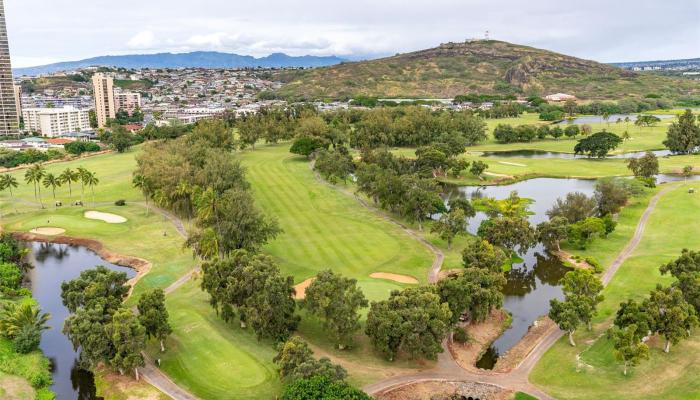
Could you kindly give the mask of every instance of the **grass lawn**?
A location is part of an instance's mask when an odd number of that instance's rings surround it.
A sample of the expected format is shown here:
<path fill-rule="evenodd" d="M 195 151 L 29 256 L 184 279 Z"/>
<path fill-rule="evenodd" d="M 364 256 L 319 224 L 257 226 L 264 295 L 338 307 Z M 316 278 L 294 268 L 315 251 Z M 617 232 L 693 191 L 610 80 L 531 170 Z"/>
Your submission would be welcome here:
<path fill-rule="evenodd" d="M 519 150 L 523 149 L 573 153 L 573 149 L 576 143 L 581 137 L 575 138 L 562 137 L 558 139 L 535 140 L 529 143 L 514 143 L 504 144 L 496 142 L 493 136 L 493 130 L 498 124 L 523 125 L 541 125 L 549 123 L 538 120 L 538 114 L 527 113 L 517 118 L 486 119 L 489 137 L 484 143 L 470 148 L 470 151 L 498 151 Z M 627 130 L 632 138 L 623 142 L 613 153 L 619 153 L 648 150 L 658 150 L 666 148 L 662 143 L 666 138 L 666 133 L 669 125 L 677 119 L 669 118 L 662 121 L 651 127 L 636 127 L 632 121 L 628 124 L 611 120 L 607 123 L 596 123 L 590 124 L 593 133 L 605 130 L 621 136 Z M 564 123 L 561 128 L 567 127 Z"/>
<path fill-rule="evenodd" d="M 148 352 L 155 358 L 161 358 L 161 368 L 175 381 L 202 399 L 231 399 L 274 398 L 280 388 L 280 382 L 272 359 L 276 353 L 273 344 L 266 341 L 258 342 L 251 329 L 245 330 L 240 329 L 237 324 L 227 324 L 218 316 L 210 305 L 208 295 L 201 291 L 198 282 L 189 282 L 167 298 L 166 302 L 174 332 L 166 341 L 166 353 L 160 353 L 158 345 L 154 342 Z"/>
<path fill-rule="evenodd" d="M 0 398 L 11 400 L 29 400 L 36 399 L 40 400 L 51 399 L 54 394 L 47 388 L 50 377 L 50 367 L 49 360 L 42 355 L 41 351 L 35 351 L 28 354 L 20 354 L 15 352 L 13 344 L 8 340 L 4 338 L 0 338 Z"/>
<path fill-rule="evenodd" d="M 259 206 L 267 213 L 277 218 L 284 232 L 264 249 L 280 262 L 283 271 L 294 276 L 297 283 L 315 275 L 321 270 L 329 268 L 346 276 L 356 278 L 369 299 L 385 299 L 391 290 L 399 288 L 399 285 L 368 277 L 372 272 L 390 272 L 413 276 L 421 282 L 426 282 L 428 270 L 433 262 L 433 256 L 426 248 L 403 232 L 399 228 L 360 206 L 356 200 L 318 181 L 310 170 L 308 159 L 290 154 L 288 143 L 274 146 L 260 146 L 256 150 L 243 153 L 240 158 L 247 171 L 247 175 Z"/>
<path fill-rule="evenodd" d="M 667 276 L 662 277 L 658 269 L 660 265 L 678 257 L 683 248 L 697 249 L 700 226 L 690 222 L 700 217 L 700 197 L 696 194 L 687 194 L 687 188 L 692 187 L 700 191 L 700 182 L 689 182 L 685 184 L 674 184 L 677 188 L 664 196 L 651 216 L 641 242 L 632 255 L 622 266 L 604 292 L 605 300 L 602 304 L 592 333 L 583 329 L 575 335 L 578 348 L 570 347 L 565 339 L 558 341 L 543 357 L 532 372 L 530 380 L 558 399 L 700 399 L 700 381 L 696 380 L 700 373 L 700 332 L 696 331 L 690 339 L 672 347 L 670 354 L 663 354 L 662 349 L 663 341 L 652 339 L 651 359 L 634 368 L 628 376 L 622 375 L 622 368 L 614 359 L 610 342 L 603 335 L 620 303 L 630 297 L 641 299 L 658 283 L 668 284 L 673 280 Z M 612 261 L 614 251 L 600 240 L 588 252 L 608 264 Z M 642 209 L 638 207 L 629 214 L 638 214 Z M 630 215 L 630 221 L 635 219 Z"/>

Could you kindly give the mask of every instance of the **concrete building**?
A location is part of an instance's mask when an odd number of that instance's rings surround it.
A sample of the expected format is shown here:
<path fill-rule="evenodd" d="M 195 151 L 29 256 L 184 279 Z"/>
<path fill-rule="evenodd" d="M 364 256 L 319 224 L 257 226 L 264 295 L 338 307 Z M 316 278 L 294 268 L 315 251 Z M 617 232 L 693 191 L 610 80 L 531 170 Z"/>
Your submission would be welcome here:
<path fill-rule="evenodd" d="M 20 118 L 22 115 L 22 90 L 21 85 L 13 85 L 14 87 L 15 105 L 17 114 L 18 124 L 20 123 Z"/>
<path fill-rule="evenodd" d="M 0 135 L 19 134 L 19 120 L 16 107 L 14 85 L 11 66 L 9 47 L 4 7 L 4 1 L 0 0 Z"/>
<path fill-rule="evenodd" d="M 576 97 L 572 95 L 563 93 L 555 93 L 557 94 L 553 94 L 545 96 L 545 100 L 555 102 L 563 102 L 569 100 L 576 100 Z"/>
<path fill-rule="evenodd" d="M 107 120 L 115 118 L 116 110 L 113 82 L 113 77 L 101 73 L 95 73 L 92 78 L 95 104 L 96 117 L 99 128 L 103 128 L 106 126 Z"/>
<path fill-rule="evenodd" d="M 116 109 L 117 112 L 121 111 L 125 111 L 131 116 L 135 110 L 141 108 L 141 94 L 136 92 L 124 92 L 118 91 L 114 93 Z"/>
<path fill-rule="evenodd" d="M 89 110 L 85 109 L 78 109 L 70 106 L 66 106 L 62 108 L 27 108 L 23 110 L 23 117 L 25 124 L 25 129 L 32 131 L 40 132 L 44 137 L 58 137 L 73 132 L 90 131 Z"/>

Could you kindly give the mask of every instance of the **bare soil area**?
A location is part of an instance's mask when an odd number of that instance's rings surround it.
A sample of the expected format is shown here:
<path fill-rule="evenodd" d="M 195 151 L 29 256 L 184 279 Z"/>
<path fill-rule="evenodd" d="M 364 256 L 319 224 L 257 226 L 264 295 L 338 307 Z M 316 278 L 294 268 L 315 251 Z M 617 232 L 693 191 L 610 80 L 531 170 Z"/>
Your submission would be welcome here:
<path fill-rule="evenodd" d="M 516 345 L 499 358 L 494 368 L 495 372 L 503 373 L 512 371 L 525 359 L 540 341 L 552 332 L 558 329 L 557 325 L 548 317 L 544 317 L 535 321 L 526 334 Z"/>
<path fill-rule="evenodd" d="M 300 283 L 294 286 L 295 292 L 295 299 L 300 300 L 304 299 L 305 297 L 305 292 L 308 287 L 308 286 L 317 278 L 313 277 L 307 279 Z"/>
<path fill-rule="evenodd" d="M 494 310 L 485 322 L 477 323 L 469 323 L 463 327 L 469 335 L 469 342 L 462 344 L 450 340 L 448 344 L 450 352 L 456 363 L 462 368 L 469 371 L 480 371 L 475 365 L 478 360 L 496 338 L 500 336 L 506 327 L 506 322 L 508 318 L 508 314 L 503 310 Z"/>

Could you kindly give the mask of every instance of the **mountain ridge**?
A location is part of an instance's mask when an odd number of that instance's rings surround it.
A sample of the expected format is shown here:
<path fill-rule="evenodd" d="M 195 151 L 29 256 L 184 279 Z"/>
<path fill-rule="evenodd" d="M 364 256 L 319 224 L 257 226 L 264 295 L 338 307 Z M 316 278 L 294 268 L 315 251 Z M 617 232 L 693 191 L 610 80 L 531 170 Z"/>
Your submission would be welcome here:
<path fill-rule="evenodd" d="M 257 58 L 252 56 L 212 51 L 196 51 L 184 53 L 177 53 L 165 52 L 150 54 L 111 55 L 93 57 L 81 60 L 55 63 L 33 67 L 13 68 L 13 75 L 18 76 L 33 76 L 94 66 L 118 67 L 138 69 L 143 68 L 180 68 L 184 67 L 219 68 L 253 68 L 257 67 L 272 68 L 299 67 L 315 67 L 335 65 L 346 61 L 345 59 L 335 56 L 290 56 L 284 53 L 273 53 L 267 56 Z"/>

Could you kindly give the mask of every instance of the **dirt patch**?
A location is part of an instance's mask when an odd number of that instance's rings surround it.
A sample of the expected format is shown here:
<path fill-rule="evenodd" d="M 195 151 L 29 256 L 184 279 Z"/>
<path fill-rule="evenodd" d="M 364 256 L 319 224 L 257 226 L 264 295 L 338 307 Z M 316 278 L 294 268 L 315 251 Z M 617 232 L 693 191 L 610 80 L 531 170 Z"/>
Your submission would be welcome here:
<path fill-rule="evenodd" d="M 0 397 L 4 400 L 17 400 L 34 399 L 36 395 L 35 391 L 28 381 L 19 377 L 7 375 L 0 375 Z"/>
<path fill-rule="evenodd" d="M 56 236 L 65 233 L 65 229 L 53 227 L 39 227 L 34 229 L 30 230 L 31 233 L 36 234 L 48 236 Z"/>
<path fill-rule="evenodd" d="M 563 250 L 560 250 L 552 253 L 560 259 L 564 263 L 578 269 L 586 269 L 595 270 L 589 263 L 584 260 L 576 260 L 573 255 Z"/>
<path fill-rule="evenodd" d="M 87 248 L 99 255 L 102 259 L 113 264 L 131 268 L 137 271 L 137 275 L 128 282 L 132 289 L 138 280 L 150 271 L 152 264 L 148 261 L 140 258 L 129 256 L 124 256 L 106 249 L 102 243 L 97 240 L 62 236 L 49 237 L 29 232 L 14 232 L 12 237 L 25 241 L 33 241 L 82 246 Z"/>
<path fill-rule="evenodd" d="M 389 273 L 381 272 L 371 273 L 370 276 L 371 278 L 388 280 L 400 283 L 407 284 L 418 284 L 419 282 L 417 279 L 411 276 Z"/>
<path fill-rule="evenodd" d="M 90 219 L 101 220 L 107 223 L 114 224 L 123 223 L 127 222 L 127 219 L 121 216 L 115 214 L 107 213 L 96 211 L 87 211 L 84 213 L 84 217 Z"/>
<path fill-rule="evenodd" d="M 308 286 L 317 278 L 313 277 L 307 279 L 300 283 L 294 286 L 295 292 L 295 299 L 300 300 L 305 298 L 305 292 L 308 287 Z"/>
<path fill-rule="evenodd" d="M 506 322 L 508 318 L 508 314 L 503 310 L 493 310 L 487 320 L 481 323 L 470 323 L 462 327 L 467 331 L 470 340 L 466 343 L 462 344 L 450 340 L 448 343 L 449 350 L 456 363 L 462 368 L 469 371 L 476 372 L 480 371 L 475 365 L 478 360 L 491 344 L 495 340 L 500 336 L 506 327 Z"/>
<path fill-rule="evenodd" d="M 396 388 L 389 389 L 374 395 L 375 398 L 381 400 L 423 400 L 427 399 L 436 400 L 446 400 L 454 398 L 470 398 L 484 400 L 505 400 L 511 398 L 512 392 L 493 385 L 473 382 L 460 382 L 439 380 L 420 382 L 410 384 Z"/>
<path fill-rule="evenodd" d="M 489 172 L 484 172 L 483 174 L 488 176 L 497 177 L 501 178 L 514 179 L 514 176 L 505 174 Z"/>
<path fill-rule="evenodd" d="M 441 280 L 446 278 L 450 276 L 459 274 L 465 270 L 460 268 L 459 269 L 455 269 L 441 270 L 438 276 L 438 280 Z"/>
<path fill-rule="evenodd" d="M 556 324 L 548 316 L 535 321 L 526 334 L 516 345 L 499 358 L 494 368 L 495 372 L 505 373 L 513 370 L 522 362 L 545 337 L 558 328 Z"/>
<path fill-rule="evenodd" d="M 142 379 L 138 381 L 135 380 L 132 374 L 126 374 L 122 376 L 103 367 L 97 371 L 96 378 L 100 383 L 98 396 L 106 398 L 117 398 L 127 400 L 166 400 L 170 398 L 157 389 L 146 382 Z"/>

